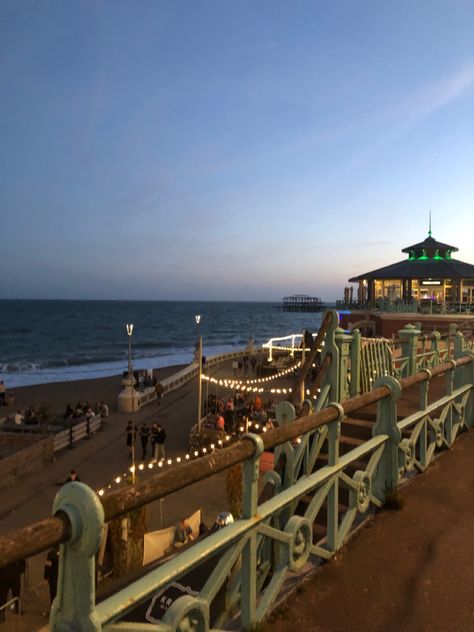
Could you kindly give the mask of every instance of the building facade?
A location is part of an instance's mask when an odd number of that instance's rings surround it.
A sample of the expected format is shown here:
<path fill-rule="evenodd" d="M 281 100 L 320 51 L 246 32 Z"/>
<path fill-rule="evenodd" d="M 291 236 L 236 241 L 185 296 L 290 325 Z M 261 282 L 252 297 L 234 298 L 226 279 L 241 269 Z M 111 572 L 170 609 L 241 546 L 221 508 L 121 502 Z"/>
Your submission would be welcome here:
<path fill-rule="evenodd" d="M 429 230 L 429 236 L 423 241 L 401 250 L 408 254 L 408 258 L 388 266 L 371 271 L 349 279 L 349 282 L 357 282 L 359 285 L 357 294 L 358 302 L 362 304 L 373 304 L 381 300 L 409 302 L 416 301 L 421 302 L 430 301 L 445 305 L 454 304 L 463 304 L 470 305 L 474 303 L 474 266 L 452 258 L 452 253 L 458 251 L 457 247 L 439 242 L 432 237 Z"/>

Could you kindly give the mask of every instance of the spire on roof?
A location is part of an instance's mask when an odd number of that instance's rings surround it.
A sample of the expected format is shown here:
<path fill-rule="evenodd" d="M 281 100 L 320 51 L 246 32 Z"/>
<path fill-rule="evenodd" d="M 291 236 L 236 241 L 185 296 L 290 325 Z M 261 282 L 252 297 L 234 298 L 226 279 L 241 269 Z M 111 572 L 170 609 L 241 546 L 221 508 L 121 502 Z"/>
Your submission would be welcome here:
<path fill-rule="evenodd" d="M 428 236 L 430 237 L 432 236 L 431 223 L 431 209 L 429 212 L 429 227 Z"/>

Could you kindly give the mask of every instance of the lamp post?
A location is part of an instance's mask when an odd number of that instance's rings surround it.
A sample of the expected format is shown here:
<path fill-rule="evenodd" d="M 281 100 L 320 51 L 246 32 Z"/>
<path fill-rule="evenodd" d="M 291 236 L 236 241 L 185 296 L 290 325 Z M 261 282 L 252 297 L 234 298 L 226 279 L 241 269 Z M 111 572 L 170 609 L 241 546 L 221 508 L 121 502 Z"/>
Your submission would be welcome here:
<path fill-rule="evenodd" d="M 129 378 L 132 374 L 131 351 L 131 342 L 133 331 L 134 325 L 132 324 L 126 324 L 126 329 L 128 337 L 128 372 Z"/>
<path fill-rule="evenodd" d="M 131 468 L 132 478 L 132 484 L 135 484 L 136 480 L 135 469 L 135 437 L 136 431 L 135 427 L 134 406 L 134 382 L 131 352 L 131 343 L 134 325 L 132 324 L 126 324 L 126 330 L 128 338 L 128 371 L 129 385 L 131 396 L 132 429 L 132 464 Z"/>
<path fill-rule="evenodd" d="M 197 429 L 200 436 L 201 431 L 201 427 L 202 389 L 202 338 L 199 334 L 199 326 L 201 319 L 201 315 L 195 315 L 195 319 L 197 330 L 197 341 L 198 363 L 199 368 L 198 377 L 198 400 L 197 409 L 198 413 L 197 424 Z"/>

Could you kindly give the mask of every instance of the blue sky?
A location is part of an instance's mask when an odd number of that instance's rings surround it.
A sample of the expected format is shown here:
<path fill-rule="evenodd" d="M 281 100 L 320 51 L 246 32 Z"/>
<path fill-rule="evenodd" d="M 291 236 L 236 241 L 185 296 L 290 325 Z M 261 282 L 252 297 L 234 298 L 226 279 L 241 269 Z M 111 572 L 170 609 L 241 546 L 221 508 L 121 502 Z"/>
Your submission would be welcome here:
<path fill-rule="evenodd" d="M 0 200 L 2 230 L 0 298 L 73 298 L 274 300 L 291 293 L 307 293 L 331 300 L 341 297 L 348 278 L 404 258 L 401 248 L 426 238 L 430 208 L 435 239 L 458 246 L 460 259 L 474 264 L 474 4 L 468 0 L 370 1 L 188 1 L 41 1 L 4 0 L 0 5 Z"/>

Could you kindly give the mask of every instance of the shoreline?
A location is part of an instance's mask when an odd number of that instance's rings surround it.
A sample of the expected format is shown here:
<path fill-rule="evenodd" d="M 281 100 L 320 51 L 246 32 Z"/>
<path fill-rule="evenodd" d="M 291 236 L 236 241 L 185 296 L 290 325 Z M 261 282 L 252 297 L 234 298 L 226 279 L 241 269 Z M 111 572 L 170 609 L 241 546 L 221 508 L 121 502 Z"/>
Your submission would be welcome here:
<path fill-rule="evenodd" d="M 99 401 L 103 401 L 109 406 L 110 412 L 117 412 L 117 399 L 122 387 L 122 373 L 105 377 L 53 382 L 24 386 L 10 387 L 6 382 L 6 391 L 12 393 L 15 399 L 13 405 L 0 407 L 0 418 L 31 406 L 47 405 L 53 418 L 58 412 L 63 412 L 68 404 L 74 405 L 79 400 L 86 400 L 92 406 Z M 186 364 L 176 364 L 165 367 L 160 367 L 152 370 L 155 377 L 159 380 L 172 375 L 186 366 Z"/>

